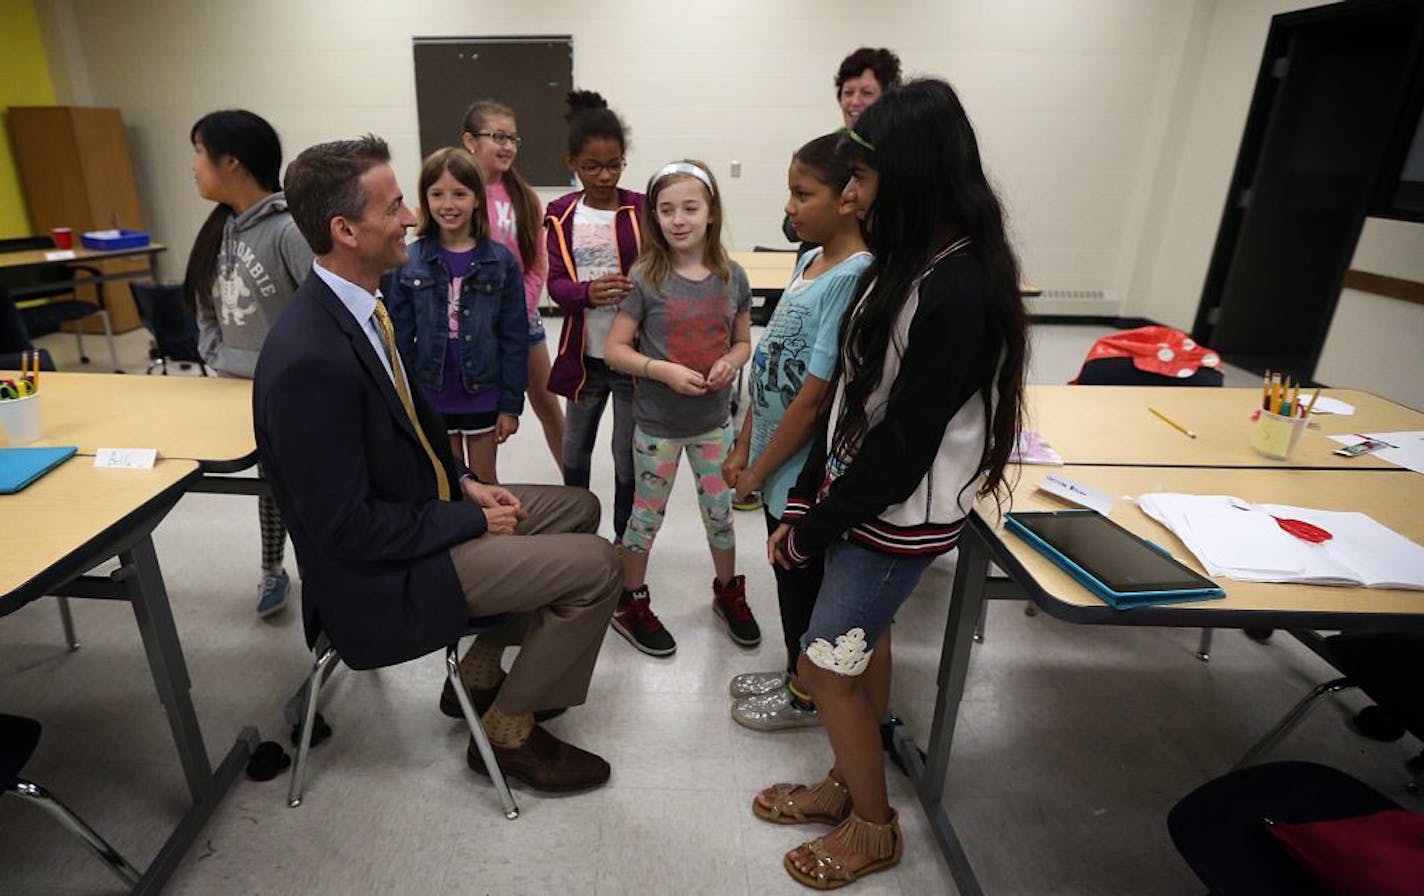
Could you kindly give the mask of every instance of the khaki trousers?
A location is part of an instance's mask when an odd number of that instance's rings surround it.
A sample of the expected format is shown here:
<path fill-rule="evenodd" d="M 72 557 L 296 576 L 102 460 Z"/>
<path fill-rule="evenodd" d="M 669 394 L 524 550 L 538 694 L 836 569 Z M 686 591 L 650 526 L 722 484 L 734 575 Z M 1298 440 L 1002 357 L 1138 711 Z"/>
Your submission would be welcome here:
<path fill-rule="evenodd" d="M 596 534 L 601 515 L 599 500 L 587 490 L 563 486 L 508 485 L 529 514 L 513 535 L 485 535 L 451 548 L 451 556 L 471 615 L 509 614 L 509 623 L 498 632 L 480 637 L 505 644 L 522 646 L 500 689 L 496 703 L 502 712 L 511 715 L 582 704 L 607 627 L 621 590 L 621 566 L 612 544 Z"/>

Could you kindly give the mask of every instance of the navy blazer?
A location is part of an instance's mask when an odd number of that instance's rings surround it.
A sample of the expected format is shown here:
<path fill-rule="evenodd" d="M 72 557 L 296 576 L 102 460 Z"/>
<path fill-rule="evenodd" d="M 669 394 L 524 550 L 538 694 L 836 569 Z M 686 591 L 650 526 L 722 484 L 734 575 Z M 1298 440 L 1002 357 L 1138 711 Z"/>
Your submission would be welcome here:
<path fill-rule="evenodd" d="M 465 629 L 469 615 L 449 551 L 452 546 L 484 534 L 487 522 L 479 505 L 461 499 L 457 480 L 464 471 L 453 459 L 440 416 L 414 388 L 413 397 L 423 432 L 446 470 L 453 492 L 451 501 L 438 500 L 433 468 L 373 346 L 353 316 L 318 275 L 308 276 L 267 337 L 255 370 L 253 396 L 254 426 L 260 460 L 294 544 L 302 581 L 302 607 L 308 645 L 323 629 L 345 663 L 356 670 L 403 662 L 446 646 Z"/>

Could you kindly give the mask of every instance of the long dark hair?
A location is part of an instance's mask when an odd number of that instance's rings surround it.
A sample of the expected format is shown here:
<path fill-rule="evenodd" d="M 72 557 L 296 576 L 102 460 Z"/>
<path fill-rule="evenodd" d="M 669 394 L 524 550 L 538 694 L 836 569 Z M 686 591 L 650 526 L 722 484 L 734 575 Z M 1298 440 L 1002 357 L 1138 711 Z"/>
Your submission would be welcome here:
<path fill-rule="evenodd" d="M 215 163 L 227 156 L 234 157 L 268 194 L 281 191 L 280 178 L 282 151 L 277 131 L 264 119 L 248 110 L 213 111 L 199 119 L 190 130 L 190 142 L 196 147 L 200 140 L 209 159 Z M 217 203 L 197 234 L 187 261 L 183 294 L 190 310 L 194 310 L 198 302 L 209 303 L 226 221 L 235 213 L 229 205 Z"/>
<path fill-rule="evenodd" d="M 875 258 L 860 280 L 861 302 L 842 322 L 841 352 L 854 368 L 845 385 L 844 414 L 837 430 L 837 446 L 858 443 L 868 427 L 866 402 L 880 384 L 886 353 L 897 321 L 915 282 L 936 254 L 957 239 L 967 237 L 987 276 L 987 342 L 1002 347 L 996 373 L 979 385 L 988 424 L 979 467 L 984 477 L 979 495 L 995 493 L 1004 482 L 1004 472 L 1020 426 L 1027 355 L 1027 316 L 1019 290 L 1019 266 L 1006 235 L 1002 207 L 984 173 L 974 131 L 954 90 L 942 80 L 919 79 L 892 90 L 865 110 L 839 146 L 851 162 L 876 170 L 879 179 L 875 199 L 866 216 L 866 241 Z"/>
<path fill-rule="evenodd" d="M 542 234 L 542 223 L 538 196 L 512 165 L 501 177 L 513 205 L 516 222 L 516 234 L 522 266 L 527 271 L 533 268 L 537 260 L 538 242 Z M 463 121 L 463 131 L 472 135 L 484 129 L 486 118 L 499 114 L 514 119 L 514 111 L 509 107 L 492 99 L 478 100 L 467 108 Z M 482 213 L 487 215 L 488 211 L 482 207 Z"/>

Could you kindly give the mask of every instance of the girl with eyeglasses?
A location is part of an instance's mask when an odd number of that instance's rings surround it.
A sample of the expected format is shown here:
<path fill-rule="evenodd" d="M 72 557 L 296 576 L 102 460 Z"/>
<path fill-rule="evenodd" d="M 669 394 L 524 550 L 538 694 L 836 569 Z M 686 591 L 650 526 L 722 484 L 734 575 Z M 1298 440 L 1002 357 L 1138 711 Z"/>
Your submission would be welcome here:
<path fill-rule="evenodd" d="M 618 183 L 625 166 L 626 135 L 623 123 L 597 92 L 573 91 L 568 96 L 567 163 L 583 188 L 550 202 L 544 224 L 549 264 L 548 293 L 567 313 L 548 389 L 567 398 L 567 423 L 563 446 L 564 485 L 590 487 L 591 461 L 601 417 L 611 395 L 613 401 L 614 523 L 615 541 L 620 544 L 631 512 L 634 492 L 632 378 L 609 367 L 605 360 L 605 344 L 620 302 L 633 286 L 628 274 L 641 248 L 640 218 L 644 204 L 644 194 L 619 188 Z"/>
<path fill-rule="evenodd" d="M 527 393 L 529 405 L 541 423 L 549 449 L 562 474 L 564 415 L 556 397 L 547 387 L 551 365 L 545 345 L 546 336 L 538 308 L 548 271 L 548 259 L 541 233 L 542 209 L 537 195 L 513 167 L 521 142 L 512 108 L 487 98 L 473 103 L 466 111 L 463 122 L 462 143 L 477 162 L 486 193 L 486 210 L 491 238 L 512 251 L 521 265 L 529 327 L 529 348 L 527 368 Z"/>

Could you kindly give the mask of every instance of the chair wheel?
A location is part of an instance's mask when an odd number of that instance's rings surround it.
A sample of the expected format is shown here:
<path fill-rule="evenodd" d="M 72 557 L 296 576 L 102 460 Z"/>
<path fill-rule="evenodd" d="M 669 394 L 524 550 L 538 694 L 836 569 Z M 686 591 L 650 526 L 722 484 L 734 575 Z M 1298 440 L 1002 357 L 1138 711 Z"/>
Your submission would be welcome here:
<path fill-rule="evenodd" d="M 319 711 L 315 716 L 310 747 L 315 747 L 327 740 L 332 735 L 332 729 Z M 300 746 L 301 725 L 297 724 L 291 730 L 290 734 L 291 744 Z"/>
<path fill-rule="evenodd" d="M 82 355 L 81 354 L 80 359 L 81 364 L 89 364 L 91 360 L 88 356 Z"/>

